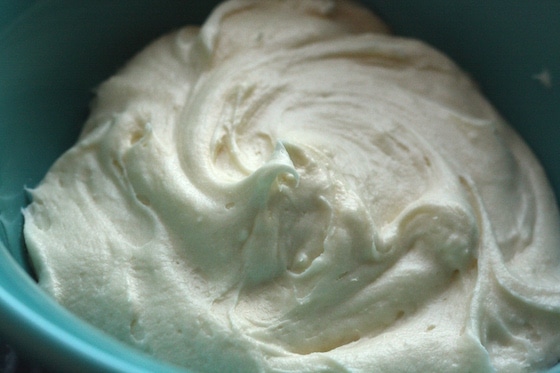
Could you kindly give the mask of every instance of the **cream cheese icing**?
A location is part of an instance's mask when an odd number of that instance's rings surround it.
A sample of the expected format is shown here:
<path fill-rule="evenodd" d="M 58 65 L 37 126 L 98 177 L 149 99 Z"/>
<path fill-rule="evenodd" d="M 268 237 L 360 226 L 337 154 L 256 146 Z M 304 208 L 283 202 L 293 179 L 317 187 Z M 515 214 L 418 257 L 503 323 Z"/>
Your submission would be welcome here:
<path fill-rule="evenodd" d="M 231 0 L 217 7 L 202 28 L 186 27 L 155 41 L 100 87 L 79 141 L 55 163 L 41 184 L 30 192 L 33 201 L 24 211 L 26 244 L 41 287 L 69 310 L 121 340 L 172 363 L 207 372 L 428 372 L 522 372 L 550 368 L 560 357 L 560 223 L 555 199 L 533 154 L 479 92 L 469 77 L 444 55 L 419 41 L 393 36 L 377 17 L 353 2 L 321 0 Z"/>

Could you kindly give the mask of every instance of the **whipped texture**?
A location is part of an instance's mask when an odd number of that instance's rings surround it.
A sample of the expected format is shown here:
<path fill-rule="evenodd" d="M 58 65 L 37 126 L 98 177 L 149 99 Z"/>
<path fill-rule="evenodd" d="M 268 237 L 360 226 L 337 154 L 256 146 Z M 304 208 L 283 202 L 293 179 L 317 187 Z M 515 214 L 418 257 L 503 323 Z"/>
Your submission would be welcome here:
<path fill-rule="evenodd" d="M 422 42 L 393 36 L 377 17 L 353 2 L 320 0 L 232 0 L 217 7 L 202 28 L 187 27 L 155 41 L 100 87 L 90 116 L 76 145 L 56 162 L 32 195 L 33 202 L 25 210 L 24 237 L 41 287 L 71 311 L 119 339 L 164 360 L 204 372 L 524 372 L 552 367 L 560 357 L 560 223 L 555 200 L 542 170 L 528 148 L 482 96 L 475 85 L 451 60 Z"/>

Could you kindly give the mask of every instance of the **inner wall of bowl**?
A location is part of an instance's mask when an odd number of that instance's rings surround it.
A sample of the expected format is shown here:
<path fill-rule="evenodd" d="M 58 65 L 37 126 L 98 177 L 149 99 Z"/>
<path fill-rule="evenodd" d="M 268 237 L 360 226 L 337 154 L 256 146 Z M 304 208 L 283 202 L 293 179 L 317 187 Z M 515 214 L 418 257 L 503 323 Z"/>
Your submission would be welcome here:
<path fill-rule="evenodd" d="M 0 236 L 0 255 L 7 249 L 18 265 L 31 274 L 21 234 L 22 224 L 21 208 L 28 203 L 24 188 L 35 186 L 58 156 L 73 144 L 88 113 L 88 105 L 98 84 L 111 75 L 138 50 L 159 35 L 186 24 L 201 23 L 219 1 L 149 0 L 122 1 L 102 0 L 83 2 L 64 0 L 30 1 L 14 2 L 0 18 L 0 95 Z M 363 0 L 389 23 L 397 34 L 423 39 L 447 53 L 471 74 L 501 113 L 523 136 L 541 160 L 557 194 L 560 195 L 560 154 L 557 150 L 560 137 L 560 51 L 557 42 L 560 38 L 560 3 L 546 0 L 497 0 L 490 2 L 431 0 Z M 10 280 L 13 291 L 30 293 L 29 298 L 35 302 L 31 307 L 40 312 L 44 307 L 44 297 L 31 282 L 18 284 L 17 277 Z M 11 264 L 3 263 L 6 267 L 0 275 L 0 282 L 8 283 L 5 274 Z M 37 330 L 29 338 L 51 338 Z M 59 319 L 59 325 L 65 325 L 63 314 Z M 53 315 L 60 311 L 52 308 Z M 92 352 L 86 349 L 81 354 Z"/>

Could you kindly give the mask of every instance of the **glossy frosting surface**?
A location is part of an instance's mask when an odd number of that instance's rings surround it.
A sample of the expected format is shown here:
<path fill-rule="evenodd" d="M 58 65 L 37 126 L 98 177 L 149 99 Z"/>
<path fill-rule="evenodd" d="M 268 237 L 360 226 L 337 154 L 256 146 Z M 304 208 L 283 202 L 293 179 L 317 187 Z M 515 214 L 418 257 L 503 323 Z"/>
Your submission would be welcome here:
<path fill-rule="evenodd" d="M 34 201 L 25 211 L 25 239 L 41 286 L 67 308 L 120 339 L 168 361 L 208 372 L 347 372 L 396 371 L 527 371 L 550 367 L 560 358 L 560 225 L 554 197 L 533 154 L 484 99 L 470 79 L 449 59 L 421 42 L 390 35 L 381 20 L 352 2 L 320 0 L 232 0 L 219 6 L 200 29 L 190 26 L 155 41 L 98 89 L 96 100 L 78 143 L 55 163 L 41 184 L 31 192 Z"/>

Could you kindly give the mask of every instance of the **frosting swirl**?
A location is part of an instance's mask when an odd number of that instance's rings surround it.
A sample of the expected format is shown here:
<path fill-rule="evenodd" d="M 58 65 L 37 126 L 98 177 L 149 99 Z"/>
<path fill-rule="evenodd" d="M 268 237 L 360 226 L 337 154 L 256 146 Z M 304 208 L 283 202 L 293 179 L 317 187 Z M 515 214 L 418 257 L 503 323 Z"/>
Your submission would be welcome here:
<path fill-rule="evenodd" d="M 201 29 L 188 27 L 155 41 L 99 88 L 92 112 L 76 145 L 58 160 L 39 187 L 32 191 L 33 202 L 25 211 L 25 238 L 42 287 L 67 308 L 120 339 L 171 362 L 206 371 L 358 372 L 383 371 L 523 371 L 551 366 L 560 356 L 560 290 L 560 227 L 555 202 L 542 171 L 529 150 L 486 101 L 468 77 L 449 59 L 421 42 L 392 36 L 375 16 L 352 2 L 320 0 L 261 1 L 233 0 L 219 6 Z"/>

